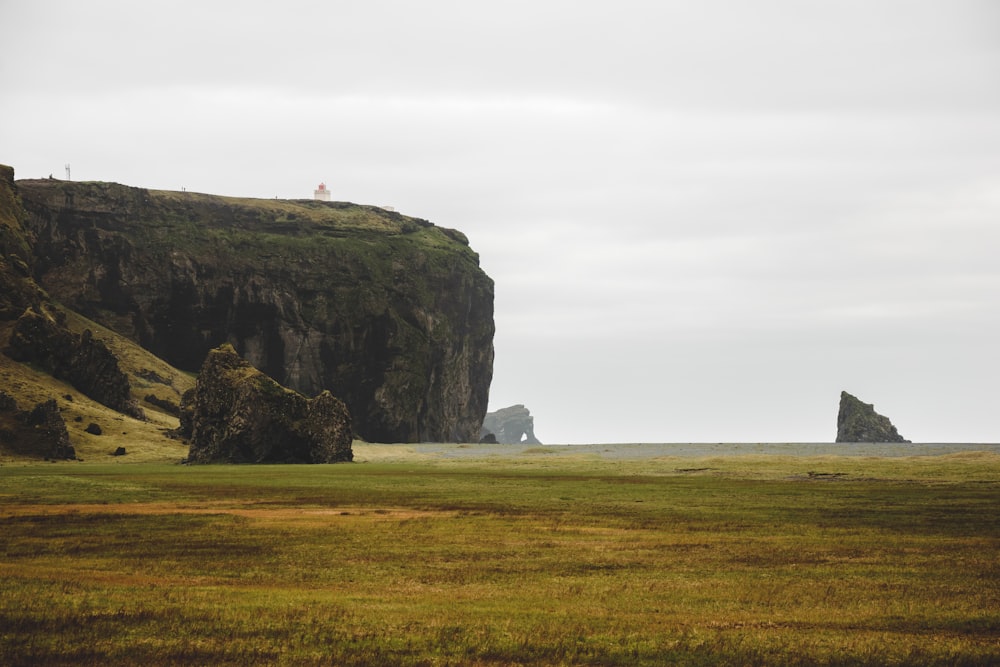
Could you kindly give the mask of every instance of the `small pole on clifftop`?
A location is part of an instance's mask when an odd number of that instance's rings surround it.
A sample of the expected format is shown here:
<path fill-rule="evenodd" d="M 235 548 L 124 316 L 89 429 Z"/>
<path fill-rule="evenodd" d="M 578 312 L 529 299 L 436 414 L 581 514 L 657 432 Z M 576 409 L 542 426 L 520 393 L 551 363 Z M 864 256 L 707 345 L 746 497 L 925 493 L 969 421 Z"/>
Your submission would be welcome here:
<path fill-rule="evenodd" d="M 71 180 L 70 171 L 70 165 L 68 162 L 65 166 L 66 174 L 66 180 Z"/>

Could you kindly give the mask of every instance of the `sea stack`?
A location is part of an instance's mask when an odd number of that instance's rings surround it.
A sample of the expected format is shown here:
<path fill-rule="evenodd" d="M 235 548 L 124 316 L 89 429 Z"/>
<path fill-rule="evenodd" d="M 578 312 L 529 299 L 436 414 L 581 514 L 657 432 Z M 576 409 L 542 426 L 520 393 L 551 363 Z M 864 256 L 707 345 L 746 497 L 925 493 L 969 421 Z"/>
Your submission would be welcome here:
<path fill-rule="evenodd" d="M 528 409 L 521 403 L 486 414 L 481 431 L 481 439 L 488 439 L 490 435 L 499 444 L 515 444 L 519 443 L 537 445 L 543 444 L 535 437 L 533 426 L 533 417 Z"/>
<path fill-rule="evenodd" d="M 883 443 L 906 443 L 911 442 L 899 435 L 896 428 L 888 418 L 875 412 L 873 404 L 865 403 L 843 390 L 841 396 L 837 424 L 836 443 L 855 443 L 860 442 Z"/>

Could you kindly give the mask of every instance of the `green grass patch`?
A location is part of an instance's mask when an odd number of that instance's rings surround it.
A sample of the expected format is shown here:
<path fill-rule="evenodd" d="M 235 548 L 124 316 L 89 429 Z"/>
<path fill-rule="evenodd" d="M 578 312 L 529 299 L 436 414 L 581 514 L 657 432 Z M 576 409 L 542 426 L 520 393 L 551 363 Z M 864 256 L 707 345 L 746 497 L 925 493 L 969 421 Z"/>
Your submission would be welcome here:
<path fill-rule="evenodd" d="M 508 456 L 470 461 L 417 458 L 330 466 L 26 465 L 0 467 L 0 664 L 44 664 L 635 665 L 988 665 L 1000 660 L 1000 506 L 1000 458 L 989 454 L 896 459 L 749 457 L 612 461 L 535 453 L 517 448 Z M 369 449 L 357 446 L 360 461 Z"/>

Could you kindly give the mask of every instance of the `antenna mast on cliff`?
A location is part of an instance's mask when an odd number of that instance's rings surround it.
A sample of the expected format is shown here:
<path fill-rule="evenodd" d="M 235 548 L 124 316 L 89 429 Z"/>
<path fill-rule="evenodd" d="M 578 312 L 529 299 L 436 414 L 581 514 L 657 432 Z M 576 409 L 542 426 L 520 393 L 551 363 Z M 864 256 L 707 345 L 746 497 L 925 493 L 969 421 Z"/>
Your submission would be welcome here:
<path fill-rule="evenodd" d="M 65 166 L 66 176 L 66 180 L 71 180 L 70 171 L 70 165 L 68 162 Z"/>

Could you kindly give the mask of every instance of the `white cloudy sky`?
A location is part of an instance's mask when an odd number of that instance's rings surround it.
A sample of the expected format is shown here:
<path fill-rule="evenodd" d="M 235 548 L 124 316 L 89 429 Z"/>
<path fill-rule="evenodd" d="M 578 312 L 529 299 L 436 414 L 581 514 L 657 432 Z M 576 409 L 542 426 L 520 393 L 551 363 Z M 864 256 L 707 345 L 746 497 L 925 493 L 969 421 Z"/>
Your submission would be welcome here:
<path fill-rule="evenodd" d="M 0 162 L 14 165 L 18 177 L 61 176 L 70 162 L 74 180 L 106 180 L 146 187 L 265 197 L 306 197 L 324 180 L 336 199 L 383 205 L 466 232 L 496 284 L 496 359 L 491 408 L 524 402 L 535 416 L 536 434 L 546 443 L 646 441 L 831 441 L 842 388 L 889 416 L 903 435 L 916 441 L 1000 441 L 1000 3 L 990 0 L 702 0 L 696 1 L 474 0 L 275 2 L 0 0 Z"/>

